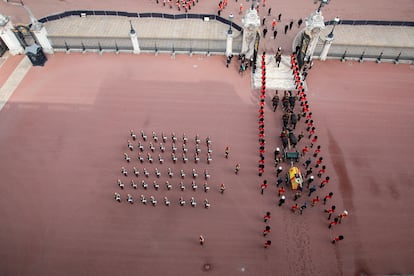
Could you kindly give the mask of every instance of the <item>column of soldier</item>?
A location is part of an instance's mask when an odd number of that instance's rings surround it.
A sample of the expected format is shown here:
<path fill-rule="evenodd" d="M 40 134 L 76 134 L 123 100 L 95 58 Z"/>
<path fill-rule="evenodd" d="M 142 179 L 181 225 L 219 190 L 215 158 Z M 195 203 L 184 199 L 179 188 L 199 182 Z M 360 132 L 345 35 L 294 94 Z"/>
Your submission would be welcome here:
<path fill-rule="evenodd" d="M 293 77 L 296 83 L 297 95 L 295 96 L 291 91 L 285 92 L 282 101 L 282 106 L 285 113 L 282 115 L 283 127 L 281 136 L 284 149 L 289 143 L 294 147 L 304 138 L 308 140 L 300 152 L 302 157 L 307 159 L 303 164 L 306 170 L 303 182 L 308 190 L 308 196 L 310 200 L 313 193 L 316 193 L 318 188 L 321 189 L 328 185 L 330 178 L 329 176 L 323 177 L 326 172 L 326 165 L 323 164 L 323 157 L 319 156 L 321 150 L 321 146 L 317 145 L 312 153 L 309 153 L 310 149 L 313 149 L 319 139 L 315 133 L 315 129 L 314 123 L 301 78 L 296 57 L 292 53 L 291 61 L 293 72 Z M 336 206 L 332 205 L 331 207 L 323 210 L 328 216 L 328 228 L 332 229 L 333 226 L 341 223 L 344 218 L 348 216 L 348 211 L 344 210 L 335 217 Z M 299 189 L 295 194 L 293 199 L 295 202 L 291 207 L 291 212 L 302 214 L 307 207 L 308 200 L 304 200 L 303 204 L 297 204 L 296 201 L 302 197 L 303 190 Z M 297 139 L 293 132 L 301 118 L 305 118 L 306 129 L 307 135 L 302 130 Z M 279 207 L 285 203 L 284 188 L 280 186 L 279 191 Z M 276 166 L 285 160 L 279 156 L 280 151 L 278 147 L 275 152 L 275 162 Z M 318 195 L 317 195 L 311 199 L 309 203 L 313 207 L 321 201 Z M 299 97 L 301 111 L 296 114 L 294 112 L 295 102 Z M 317 169 L 317 176 L 321 181 L 319 186 L 312 184 L 315 179 L 313 169 Z M 326 205 L 329 200 L 332 199 L 333 193 L 329 192 L 323 198 L 323 204 Z M 337 235 L 331 240 L 334 244 L 339 241 L 344 239 L 344 235 Z M 277 184 L 278 188 L 283 182 L 283 178 L 279 177 Z M 274 111 L 276 110 L 278 100 L 273 100 Z M 278 176 L 283 168 L 280 166 L 277 170 Z M 286 177 L 286 185 L 289 185 L 289 177 Z"/>
<path fill-rule="evenodd" d="M 177 190 L 184 192 L 186 188 L 185 180 L 189 184 L 194 193 L 198 188 L 199 175 L 195 167 L 192 167 L 191 172 L 183 170 L 174 170 L 170 167 L 166 168 L 164 156 L 167 150 L 167 143 L 170 143 L 171 152 L 167 162 L 171 162 L 173 167 L 177 163 L 179 158 L 185 164 L 190 163 L 188 156 L 190 141 L 184 132 L 180 143 L 181 149 L 181 154 L 178 151 L 179 140 L 173 132 L 169 138 L 163 132 L 160 138 L 154 130 L 152 133 L 152 138 L 148 138 L 144 131 L 141 130 L 139 139 L 135 132 L 131 129 L 130 137 L 127 141 L 126 146 L 127 151 L 123 153 L 125 165 L 121 167 L 120 171 L 121 175 L 117 180 L 117 184 L 121 190 L 125 189 L 125 183 L 129 183 L 132 191 L 139 190 L 150 193 L 149 197 L 143 194 L 139 195 L 139 201 L 143 204 L 149 203 L 156 207 L 158 200 L 154 195 L 160 190 L 168 191 Z M 194 150 L 193 161 L 195 165 L 201 162 L 201 141 L 198 133 L 194 138 Z M 212 141 L 208 136 L 205 140 L 205 162 L 209 165 L 212 161 Z M 203 173 L 204 179 L 202 187 L 203 191 L 207 194 L 210 189 L 208 182 L 211 176 L 207 169 L 203 169 Z M 186 195 L 189 202 L 192 207 L 197 207 L 197 200 L 192 196 Z M 182 194 L 176 201 L 178 205 L 185 206 L 187 201 Z M 133 204 L 135 200 L 131 193 L 127 193 L 125 198 L 128 203 Z M 165 206 L 170 206 L 173 202 L 165 195 L 163 201 Z M 117 191 L 114 196 L 116 201 L 121 202 L 123 197 Z M 203 204 L 206 209 L 211 206 L 207 198 L 204 198 Z M 163 189 L 160 184 L 162 179 L 165 180 Z M 148 167 L 155 167 L 152 172 Z M 171 183 L 175 180 L 180 183 Z M 149 183 L 152 183 L 151 188 Z M 138 185 L 139 181 L 141 185 Z"/>
<path fill-rule="evenodd" d="M 265 53 L 263 53 L 262 58 L 262 84 L 260 98 L 259 120 L 259 157 L 260 155 L 259 164 L 259 176 L 262 176 L 264 172 L 264 160 L 265 144 L 264 123 L 264 110 L 266 86 L 266 64 L 265 57 L 266 57 Z"/>

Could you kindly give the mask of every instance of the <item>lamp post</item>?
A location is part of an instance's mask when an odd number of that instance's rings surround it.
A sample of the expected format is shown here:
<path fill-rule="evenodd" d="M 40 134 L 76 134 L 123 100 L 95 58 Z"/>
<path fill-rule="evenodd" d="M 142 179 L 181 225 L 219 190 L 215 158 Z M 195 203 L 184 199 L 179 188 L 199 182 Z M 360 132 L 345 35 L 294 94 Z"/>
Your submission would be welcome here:
<path fill-rule="evenodd" d="M 233 14 L 230 14 L 229 17 L 230 22 L 229 27 L 227 34 L 226 43 L 226 56 L 228 57 L 232 56 L 232 46 L 233 38 L 232 27 L 232 23 L 234 16 Z"/>
<path fill-rule="evenodd" d="M 139 54 L 141 51 L 139 44 L 138 37 L 136 32 L 134 28 L 133 27 L 132 21 L 131 20 L 129 21 L 130 25 L 130 30 L 129 34 L 133 48 L 133 53 L 135 54 Z"/>
<path fill-rule="evenodd" d="M 326 37 L 324 45 L 322 51 L 320 55 L 320 60 L 326 60 L 331 46 L 334 39 L 334 30 L 337 24 L 339 24 L 340 20 L 340 18 L 339 17 L 335 17 L 332 30 L 331 31 Z"/>
<path fill-rule="evenodd" d="M 331 31 L 328 35 L 328 38 L 333 38 L 334 36 L 334 32 L 336 25 L 338 25 L 340 23 L 340 19 L 338 16 L 334 18 L 334 20 L 333 27 Z"/>
<path fill-rule="evenodd" d="M 135 34 L 136 33 L 133 27 L 132 22 L 133 21 L 129 20 L 130 26 L 130 34 Z"/>
<path fill-rule="evenodd" d="M 230 14 L 229 17 L 230 22 L 229 27 L 228 34 L 232 34 L 232 24 L 234 17 L 234 15 L 232 14 Z"/>
<path fill-rule="evenodd" d="M 319 0 L 320 2 L 320 4 L 317 10 L 317 12 L 320 12 L 322 7 L 323 7 L 323 6 L 328 4 L 330 0 Z"/>

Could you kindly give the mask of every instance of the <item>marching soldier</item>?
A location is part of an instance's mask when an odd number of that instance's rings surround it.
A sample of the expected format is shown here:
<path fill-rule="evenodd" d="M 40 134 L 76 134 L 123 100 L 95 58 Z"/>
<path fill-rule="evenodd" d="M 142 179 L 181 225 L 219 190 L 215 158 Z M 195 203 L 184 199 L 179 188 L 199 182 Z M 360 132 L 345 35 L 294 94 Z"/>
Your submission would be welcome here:
<path fill-rule="evenodd" d="M 124 185 L 122 181 L 119 179 L 118 179 L 117 183 L 120 188 L 123 189 L 124 189 Z"/>
<path fill-rule="evenodd" d="M 180 183 L 180 187 L 181 191 L 184 191 L 185 190 L 185 186 L 183 182 L 181 181 Z"/>
<path fill-rule="evenodd" d="M 133 130 L 130 130 L 130 134 L 133 140 L 134 141 L 135 141 L 137 137 Z"/>
<path fill-rule="evenodd" d="M 121 202 L 121 197 L 119 193 L 115 193 L 114 196 L 115 200 L 119 202 Z"/>

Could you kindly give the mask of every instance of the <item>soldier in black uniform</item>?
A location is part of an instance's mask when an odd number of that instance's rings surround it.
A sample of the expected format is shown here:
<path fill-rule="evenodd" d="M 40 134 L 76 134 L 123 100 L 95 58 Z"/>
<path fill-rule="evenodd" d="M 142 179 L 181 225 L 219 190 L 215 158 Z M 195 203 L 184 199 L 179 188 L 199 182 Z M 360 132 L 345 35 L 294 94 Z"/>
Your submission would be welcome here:
<path fill-rule="evenodd" d="M 278 92 L 276 89 L 276 92 L 273 98 L 272 99 L 273 111 L 275 112 L 277 108 L 279 100 Z"/>

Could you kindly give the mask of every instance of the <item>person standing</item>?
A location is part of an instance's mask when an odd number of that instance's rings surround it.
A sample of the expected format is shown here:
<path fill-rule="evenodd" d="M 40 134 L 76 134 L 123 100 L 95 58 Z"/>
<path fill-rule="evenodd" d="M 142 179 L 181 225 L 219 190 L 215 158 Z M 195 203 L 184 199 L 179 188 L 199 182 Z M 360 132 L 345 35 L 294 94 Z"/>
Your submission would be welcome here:
<path fill-rule="evenodd" d="M 264 230 L 263 231 L 263 235 L 264 237 L 268 235 L 266 234 L 269 234 L 271 231 L 271 227 L 270 226 L 266 226 Z"/>
<path fill-rule="evenodd" d="M 283 169 L 280 165 L 277 169 L 276 174 L 277 177 L 279 177 L 279 175 L 283 170 Z"/>
<path fill-rule="evenodd" d="M 332 241 L 332 244 L 334 244 L 339 241 L 344 239 L 344 236 L 342 235 L 338 235 L 340 236 L 336 236 Z"/>
<path fill-rule="evenodd" d="M 235 174 L 237 175 L 239 173 L 240 169 L 240 165 L 241 164 L 237 163 L 235 169 Z"/>
<path fill-rule="evenodd" d="M 283 195 L 282 195 L 279 200 L 278 206 L 280 207 L 281 206 L 285 203 L 286 197 Z"/>
<path fill-rule="evenodd" d="M 272 28 L 272 31 L 276 30 L 275 29 L 277 24 L 276 19 L 273 19 L 271 24 Z"/>
<path fill-rule="evenodd" d="M 268 211 L 267 211 L 264 217 L 264 222 L 266 222 L 271 219 L 271 213 Z"/>
<path fill-rule="evenodd" d="M 226 146 L 225 151 L 225 158 L 228 159 L 229 155 L 229 146 Z"/>
<path fill-rule="evenodd" d="M 319 158 L 316 162 L 315 168 L 317 168 L 321 165 L 323 161 L 323 157 L 319 157 Z"/>
<path fill-rule="evenodd" d="M 300 210 L 300 215 L 302 215 L 303 211 L 303 210 L 307 208 L 307 203 L 306 202 L 300 207 L 299 212 Z"/>
<path fill-rule="evenodd" d="M 332 215 L 335 211 L 336 207 L 335 205 L 332 205 L 330 209 L 325 209 L 325 213 L 326 213 L 330 214 L 328 216 L 328 220 L 330 220 Z"/>
<path fill-rule="evenodd" d="M 328 200 L 332 198 L 333 194 L 333 192 L 330 192 L 329 194 L 325 196 L 323 200 L 323 204 L 326 205 L 326 203 Z"/>
<path fill-rule="evenodd" d="M 305 177 L 306 179 L 308 176 L 308 175 L 312 174 L 313 169 L 312 168 L 311 166 L 310 168 L 308 168 L 306 172 Z"/>
<path fill-rule="evenodd" d="M 294 201 L 298 200 L 301 196 L 301 191 L 298 190 L 298 192 L 297 190 L 294 196 Z"/>
<path fill-rule="evenodd" d="M 327 177 L 321 182 L 320 187 L 321 188 L 323 188 L 325 185 L 329 183 L 330 177 L 329 176 L 325 176 Z"/>
<path fill-rule="evenodd" d="M 289 30 L 289 25 L 285 25 L 284 30 L 284 34 L 287 34 L 288 28 Z"/>
<path fill-rule="evenodd" d="M 203 246 L 205 242 L 205 240 L 202 234 L 201 236 L 200 234 L 199 239 L 200 246 L 201 244 Z"/>
<path fill-rule="evenodd" d="M 289 30 L 291 30 L 293 26 L 293 22 L 294 23 L 292 19 L 289 24 Z"/>
<path fill-rule="evenodd" d="M 278 31 L 276 30 L 274 30 L 273 33 L 273 39 L 276 39 Z"/>
<path fill-rule="evenodd" d="M 309 198 L 312 194 L 312 193 L 316 192 L 316 186 L 314 185 L 309 189 L 309 193 L 308 196 Z"/>
<path fill-rule="evenodd" d="M 278 190 L 278 195 L 279 197 L 285 193 L 285 190 L 283 186 L 281 186 Z"/>
<path fill-rule="evenodd" d="M 318 172 L 317 176 L 320 178 L 322 177 L 322 176 L 326 171 L 326 166 L 323 165 L 322 167 Z"/>
<path fill-rule="evenodd" d="M 281 20 L 282 15 L 281 12 L 278 16 L 278 22 L 282 21 Z"/>
<path fill-rule="evenodd" d="M 115 193 L 114 196 L 115 200 L 119 202 L 121 202 L 121 197 L 119 193 Z"/>
<path fill-rule="evenodd" d="M 267 188 L 268 184 L 267 185 L 267 180 L 264 180 L 260 187 L 261 187 L 261 194 L 263 195 L 264 194 L 264 190 Z"/>
<path fill-rule="evenodd" d="M 223 183 L 220 185 L 220 193 L 223 194 L 226 188 L 225 187 Z"/>
<path fill-rule="evenodd" d="M 268 31 L 266 26 L 265 28 L 264 26 L 263 33 L 263 38 L 265 38 Z"/>
<path fill-rule="evenodd" d="M 298 27 L 299 29 L 303 21 L 302 18 L 300 18 L 297 23 L 298 25 Z"/>
<path fill-rule="evenodd" d="M 278 187 L 283 183 L 283 179 L 281 176 L 277 179 L 277 183 L 276 186 Z"/>
<path fill-rule="evenodd" d="M 280 64 L 282 57 L 282 48 L 280 47 L 278 47 L 278 49 L 275 55 L 275 59 L 277 67 L 281 66 L 280 65 Z M 283 104 L 284 108 L 286 107 L 285 104 L 287 97 L 285 93 L 285 96 L 283 98 Z"/>
<path fill-rule="evenodd" d="M 338 218 L 335 218 L 334 220 L 330 222 L 328 228 L 331 229 L 332 227 L 333 226 L 338 224 Z"/>
<path fill-rule="evenodd" d="M 312 199 L 312 206 L 313 208 L 316 204 L 320 202 L 319 196 L 316 196 L 316 197 Z"/>
<path fill-rule="evenodd" d="M 291 211 L 294 213 L 296 213 L 299 208 L 298 204 L 296 202 L 293 206 L 292 204 Z"/>
<path fill-rule="evenodd" d="M 303 165 L 303 167 L 304 165 L 307 170 L 308 168 L 311 163 L 311 158 L 310 157 L 305 161 L 305 163 Z"/>
<path fill-rule="evenodd" d="M 272 99 L 273 111 L 275 112 L 277 108 L 279 100 L 278 92 L 276 89 L 276 92 L 273 98 Z"/>
<path fill-rule="evenodd" d="M 134 131 L 132 130 L 130 130 L 130 134 L 133 140 L 134 141 L 135 141 L 137 137 Z"/>
<path fill-rule="evenodd" d="M 271 12 L 272 8 L 269 8 L 268 10 L 268 14 L 266 15 L 270 16 L 271 14 Z"/>
<path fill-rule="evenodd" d="M 304 134 L 302 130 L 301 132 L 298 136 L 298 143 L 304 136 Z M 300 114 L 298 114 L 298 121 L 300 121 Z"/>
<path fill-rule="evenodd" d="M 313 157 L 315 157 L 316 158 L 320 152 L 321 147 L 322 146 L 318 145 L 314 152 Z"/>
<path fill-rule="evenodd" d="M 305 146 L 302 150 L 302 156 L 304 156 L 309 150 L 307 146 Z"/>
<path fill-rule="evenodd" d="M 343 212 L 338 215 L 338 223 L 341 223 L 343 218 L 347 217 L 348 216 L 348 212 L 349 211 L 345 210 Z"/>

